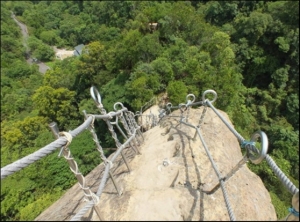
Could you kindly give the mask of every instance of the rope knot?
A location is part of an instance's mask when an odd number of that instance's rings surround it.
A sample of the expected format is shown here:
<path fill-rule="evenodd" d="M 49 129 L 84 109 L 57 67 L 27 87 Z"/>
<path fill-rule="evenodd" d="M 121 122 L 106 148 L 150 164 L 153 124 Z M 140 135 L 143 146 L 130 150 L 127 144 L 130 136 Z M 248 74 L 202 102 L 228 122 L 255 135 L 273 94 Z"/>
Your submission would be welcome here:
<path fill-rule="evenodd" d="M 94 125 L 95 117 L 94 115 L 88 115 L 87 117 L 93 116 L 92 117 L 92 121 L 90 125 L 91 130 L 94 129 Z"/>
<path fill-rule="evenodd" d="M 67 148 L 70 144 L 72 140 L 72 138 L 73 138 L 71 134 L 67 132 L 59 132 L 59 136 L 65 136 L 67 140 L 67 141 L 66 145 L 62 146 L 62 147 L 58 155 L 60 157 L 62 153 L 63 149 Z"/>

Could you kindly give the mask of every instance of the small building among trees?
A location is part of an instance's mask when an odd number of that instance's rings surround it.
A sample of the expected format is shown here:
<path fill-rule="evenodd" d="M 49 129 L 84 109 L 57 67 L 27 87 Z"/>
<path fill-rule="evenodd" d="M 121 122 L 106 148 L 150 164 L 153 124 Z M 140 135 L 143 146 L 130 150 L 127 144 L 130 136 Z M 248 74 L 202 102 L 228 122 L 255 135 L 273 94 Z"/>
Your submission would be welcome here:
<path fill-rule="evenodd" d="M 84 44 L 79 44 L 81 45 L 76 46 L 74 51 L 74 55 L 77 56 L 81 55 L 82 53 L 83 47 L 84 49 Z"/>
<path fill-rule="evenodd" d="M 154 23 L 152 22 L 148 24 L 149 28 L 151 33 L 156 30 L 157 30 L 158 26 L 158 23 Z"/>

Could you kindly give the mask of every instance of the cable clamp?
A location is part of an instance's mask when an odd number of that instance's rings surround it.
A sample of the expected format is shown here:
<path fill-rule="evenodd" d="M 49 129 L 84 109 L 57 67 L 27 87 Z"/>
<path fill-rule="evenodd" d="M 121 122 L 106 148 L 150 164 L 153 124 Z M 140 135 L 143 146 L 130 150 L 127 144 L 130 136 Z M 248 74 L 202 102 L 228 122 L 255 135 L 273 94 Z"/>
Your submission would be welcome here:
<path fill-rule="evenodd" d="M 111 169 L 113 168 L 113 164 L 112 161 L 111 161 L 107 159 L 106 160 L 106 164 L 107 162 L 110 166 L 110 170 Z"/>
<path fill-rule="evenodd" d="M 100 103 L 97 105 L 97 109 L 98 107 L 101 111 L 103 108 L 103 107 L 102 103 Z"/>
<path fill-rule="evenodd" d="M 70 133 L 66 132 L 59 132 L 59 136 L 65 136 L 67 140 L 67 142 L 65 146 L 62 146 L 62 147 L 58 155 L 58 157 L 62 157 L 61 156 L 63 149 L 64 149 L 69 146 L 71 142 L 73 137 L 72 136 Z"/>
<path fill-rule="evenodd" d="M 299 217 L 299 213 L 300 212 L 296 211 L 293 207 L 288 209 L 290 213 L 292 213 L 294 216 Z"/>
<path fill-rule="evenodd" d="M 254 146 L 255 146 L 255 142 L 251 141 L 248 141 L 244 140 L 241 144 L 241 148 L 245 148 L 247 145 Z"/>
<path fill-rule="evenodd" d="M 90 115 L 87 117 L 92 116 L 92 121 L 90 125 L 90 128 L 93 129 L 94 129 L 94 125 L 95 117 L 94 115 Z"/>
<path fill-rule="evenodd" d="M 93 200 L 95 205 L 97 205 L 99 202 L 99 198 L 95 193 L 91 192 L 91 196 Z"/>
<path fill-rule="evenodd" d="M 110 112 L 105 115 L 108 115 L 109 119 L 113 119 L 112 114 L 115 112 Z"/>

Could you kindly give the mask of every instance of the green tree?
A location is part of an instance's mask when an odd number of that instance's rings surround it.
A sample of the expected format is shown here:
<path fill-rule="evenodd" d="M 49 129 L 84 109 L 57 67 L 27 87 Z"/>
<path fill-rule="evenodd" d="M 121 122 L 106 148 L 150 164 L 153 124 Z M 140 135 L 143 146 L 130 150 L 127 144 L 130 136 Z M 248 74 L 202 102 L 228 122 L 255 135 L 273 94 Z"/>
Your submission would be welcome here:
<path fill-rule="evenodd" d="M 123 32 L 123 37 L 122 39 L 116 46 L 119 50 L 115 60 L 116 63 L 119 64 L 119 68 L 128 69 L 132 69 L 135 63 L 137 63 L 139 60 L 138 47 L 137 47 L 141 38 L 142 38 L 142 34 L 137 30 L 129 30 L 128 32 L 126 31 Z"/>
<path fill-rule="evenodd" d="M 126 93 L 126 96 L 131 103 L 133 109 L 135 110 L 139 110 L 142 105 L 148 101 L 154 96 L 153 91 L 150 85 L 149 84 L 147 76 L 144 74 L 141 75 L 141 76 L 133 80 L 126 83 L 126 88 L 128 89 Z"/>
<path fill-rule="evenodd" d="M 57 42 L 57 37 L 58 37 L 55 31 L 56 30 L 51 30 L 47 31 L 42 31 L 40 34 L 40 39 L 45 43 L 51 45 L 55 45 Z"/>
<path fill-rule="evenodd" d="M 174 75 L 171 64 L 169 62 L 166 58 L 160 57 L 158 58 L 156 58 L 151 64 L 156 72 L 159 74 L 162 86 L 165 88 L 168 84 L 170 81 L 174 80 Z"/>
<path fill-rule="evenodd" d="M 206 4 L 205 8 L 206 7 L 205 15 L 206 20 L 215 25 L 219 25 L 220 26 L 228 22 L 232 21 L 239 12 L 238 7 L 239 1 L 210 1 Z"/>
<path fill-rule="evenodd" d="M 161 47 L 159 40 L 159 36 L 158 33 L 154 33 L 152 34 L 148 34 L 141 38 L 138 43 L 137 48 L 137 54 L 139 59 L 145 62 L 149 63 L 155 59 L 160 53 L 162 49 L 162 45 Z"/>
<path fill-rule="evenodd" d="M 188 91 L 186 85 L 181 81 L 172 81 L 168 83 L 167 89 L 168 97 L 170 98 L 170 102 L 175 106 L 181 103 L 183 103 L 185 102 L 185 98 L 188 93 Z"/>
<path fill-rule="evenodd" d="M 37 58 L 38 60 L 45 61 L 51 61 L 54 57 L 54 52 L 52 48 L 48 46 L 44 45 L 40 44 L 42 45 L 39 45 L 37 49 L 33 52 L 33 56 Z"/>
<path fill-rule="evenodd" d="M 74 97 L 75 95 L 75 91 L 69 91 L 68 89 L 62 88 L 55 89 L 51 87 L 47 86 L 43 86 L 36 90 L 36 91 L 32 98 L 36 108 L 39 112 L 39 116 L 47 117 L 48 121 L 54 121 L 58 123 L 58 126 L 64 129 L 70 125 L 68 123 L 71 119 L 76 120 L 78 116 L 77 109 L 77 105 Z"/>
<path fill-rule="evenodd" d="M 42 41 L 35 37 L 29 37 L 28 40 L 28 45 L 30 49 L 31 53 L 32 51 L 33 56 L 42 61 L 51 61 L 54 57 L 54 51 L 51 47 L 44 43 Z"/>
<path fill-rule="evenodd" d="M 6 75 L 11 78 L 16 79 L 24 78 L 28 77 L 32 74 L 32 70 L 24 61 L 18 60 L 14 60 L 14 61 L 9 69 L 7 69 Z"/>
<path fill-rule="evenodd" d="M 43 85 L 45 86 L 49 86 L 56 89 L 61 88 L 66 88 L 70 90 L 74 90 L 77 88 L 74 85 L 76 77 L 75 70 L 76 72 L 76 61 L 71 58 L 66 60 L 60 61 L 57 62 L 53 69 L 49 70 L 44 74 Z"/>
<path fill-rule="evenodd" d="M 98 41 L 86 45 L 82 55 L 78 63 L 76 63 L 77 70 L 76 71 L 76 76 L 75 83 L 77 95 L 82 94 L 83 91 L 90 88 L 92 84 L 93 85 L 104 85 L 108 82 L 115 77 L 116 74 L 109 72 L 108 68 L 110 69 L 114 69 L 113 65 L 110 60 L 112 55 L 110 50 L 106 48 L 103 44 Z"/>

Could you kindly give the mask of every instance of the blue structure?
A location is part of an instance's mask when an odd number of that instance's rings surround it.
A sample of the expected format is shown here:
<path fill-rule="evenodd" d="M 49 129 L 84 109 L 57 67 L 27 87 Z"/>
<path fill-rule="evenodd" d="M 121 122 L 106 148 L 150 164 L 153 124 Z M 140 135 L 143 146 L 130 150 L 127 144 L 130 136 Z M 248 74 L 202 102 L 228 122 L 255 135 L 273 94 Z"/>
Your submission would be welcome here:
<path fill-rule="evenodd" d="M 79 44 L 81 45 L 76 46 L 74 51 L 74 55 L 76 56 L 80 56 L 82 53 L 82 49 L 83 51 L 84 45 L 83 44 Z"/>

